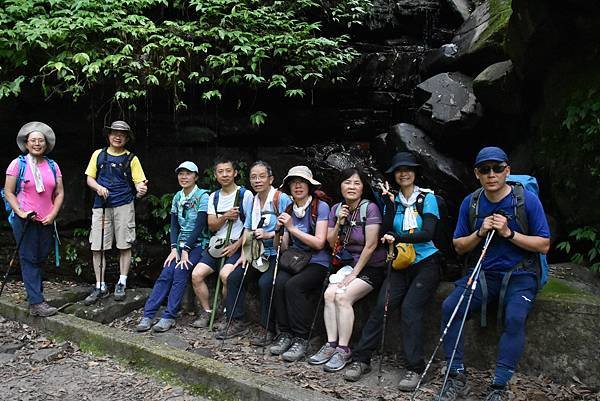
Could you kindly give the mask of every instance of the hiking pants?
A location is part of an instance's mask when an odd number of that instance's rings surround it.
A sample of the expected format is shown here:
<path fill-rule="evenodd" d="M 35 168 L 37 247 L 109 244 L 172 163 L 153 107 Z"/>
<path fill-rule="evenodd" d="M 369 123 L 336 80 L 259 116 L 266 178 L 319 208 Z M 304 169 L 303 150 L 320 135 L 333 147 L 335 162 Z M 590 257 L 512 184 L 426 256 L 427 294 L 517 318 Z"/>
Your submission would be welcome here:
<path fill-rule="evenodd" d="M 367 322 L 364 327 L 359 342 L 353 351 L 353 360 L 362 362 L 369 363 L 372 355 L 380 343 L 383 327 L 383 319 L 388 281 L 390 284 L 390 292 L 388 308 L 388 314 L 394 312 L 401 304 L 401 329 L 403 353 L 407 363 L 407 369 L 419 373 L 424 370 L 423 331 L 423 319 L 428 303 L 434 298 L 440 279 L 440 267 L 438 255 L 435 254 L 403 270 L 399 271 L 392 269 L 390 277 L 386 278 L 379 291 L 376 307 L 372 310 Z"/>
<path fill-rule="evenodd" d="M 310 329 L 319 297 L 323 288 L 323 282 L 327 274 L 327 267 L 319 264 L 310 264 L 298 273 L 294 275 L 282 270 L 278 273 L 276 281 L 274 299 L 274 305 L 277 305 L 275 318 L 280 331 L 290 333 L 294 336 L 307 340 L 310 332 Z"/>
<path fill-rule="evenodd" d="M 53 238 L 53 225 L 44 226 L 39 221 L 30 221 L 26 224 L 26 220 L 16 216 L 11 224 L 16 243 L 20 242 L 22 234 L 25 233 L 18 251 L 20 260 L 20 265 L 29 305 L 35 305 L 44 302 L 42 278 L 42 269 L 50 251 Z M 25 224 L 28 226 L 24 232 Z"/>
<path fill-rule="evenodd" d="M 514 371 L 523 352 L 525 343 L 525 327 L 528 314 L 532 307 L 537 291 L 537 280 L 534 274 L 513 274 L 509 281 L 504 300 L 504 308 L 503 331 L 500 338 L 496 368 Z M 443 342 L 443 347 L 448 363 L 457 339 L 460 326 L 465 310 L 470 290 L 467 290 L 464 300 L 455 317 Z M 441 327 L 443 331 L 452 314 L 465 287 L 468 277 L 464 277 L 455 283 L 456 287 L 443 303 L 442 308 L 442 322 Z M 487 289 L 488 293 L 487 297 L 488 303 L 498 301 L 503 273 L 486 272 Z M 463 367 L 464 339 L 461 335 L 451 369 L 455 370 Z M 482 305 L 482 295 L 481 286 L 477 285 L 470 307 L 469 313 L 480 310 Z"/>
<path fill-rule="evenodd" d="M 190 274 L 194 267 L 198 262 L 201 256 L 203 249 L 200 247 L 195 247 L 189 254 L 189 258 L 190 264 L 187 269 L 184 267 L 176 267 L 177 261 L 172 261 L 168 266 L 163 268 L 159 277 L 156 281 L 144 308 L 144 317 L 154 318 L 157 311 L 163 302 L 167 299 L 167 306 L 161 317 L 167 319 L 176 319 L 178 313 L 190 279 Z"/>
<path fill-rule="evenodd" d="M 231 318 L 241 321 L 244 317 L 244 308 L 245 296 L 248 281 L 259 275 L 258 281 L 260 305 L 260 324 L 274 332 L 274 315 L 277 309 L 275 301 L 272 306 L 270 321 L 267 327 L 267 317 L 274 272 L 276 255 L 269 256 L 269 267 L 267 271 L 262 273 L 250 265 L 247 268 L 249 269 L 240 292 L 244 270 L 241 266 L 236 267 L 228 277 L 227 282 L 228 286 L 226 304 L 226 308 L 227 314 L 232 313 Z M 239 290 L 239 297 L 234 309 L 234 303 Z M 281 270 L 277 273 L 280 274 Z"/>

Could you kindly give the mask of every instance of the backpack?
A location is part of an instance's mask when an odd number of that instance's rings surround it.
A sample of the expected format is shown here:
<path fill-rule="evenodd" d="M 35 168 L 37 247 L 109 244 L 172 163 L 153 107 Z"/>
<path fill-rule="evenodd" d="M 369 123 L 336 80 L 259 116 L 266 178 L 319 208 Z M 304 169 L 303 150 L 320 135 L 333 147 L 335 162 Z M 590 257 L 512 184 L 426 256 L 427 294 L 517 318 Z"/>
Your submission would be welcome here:
<path fill-rule="evenodd" d="M 432 239 L 434 246 L 438 249 L 440 257 L 440 263 L 443 271 L 449 274 L 448 269 L 449 261 L 456 260 L 456 252 L 452 243 L 452 230 L 451 232 L 448 216 L 448 210 L 446 202 L 444 198 L 436 194 L 433 194 L 437 203 L 439 216 L 439 219 L 436 224 L 434 234 Z M 420 216 L 423 216 L 424 201 L 427 194 L 426 192 L 422 192 L 417 196 L 416 209 Z"/>
<path fill-rule="evenodd" d="M 535 177 L 527 175 L 509 175 L 506 182 L 512 187 L 514 214 L 517 223 L 522 233 L 529 234 L 529 225 L 525 208 L 525 190 L 528 190 L 539 197 L 539 186 Z M 538 283 L 538 290 L 541 290 L 548 280 L 548 262 L 545 254 L 537 253 L 531 253 L 532 257 L 532 263 L 534 267 Z M 474 230 L 478 212 L 479 200 L 484 188 L 480 188 L 472 193 L 469 210 L 469 220 L 472 231 Z"/>
<path fill-rule="evenodd" d="M 318 215 L 318 207 L 319 201 L 323 201 L 329 205 L 331 204 L 332 200 L 326 193 L 320 190 L 316 190 L 312 193 L 313 197 L 310 206 L 310 220 L 311 230 L 314 232 L 317 221 Z M 285 212 L 291 216 L 293 209 L 293 203 L 286 208 Z"/>
<path fill-rule="evenodd" d="M 21 184 L 24 178 L 26 166 L 26 155 L 19 155 L 18 160 L 19 166 L 18 175 L 16 179 L 15 192 L 15 196 L 20 192 L 21 188 Z M 0 189 L 0 194 L 4 202 L 5 210 L 8 215 L 8 220 L 11 225 L 15 215 L 13 210 L 6 198 L 5 194 L 5 190 L 3 187 L 1 191 Z M 45 156 L 43 157 L 48 163 L 53 174 L 56 184 L 56 166 L 55 161 Z"/>
<path fill-rule="evenodd" d="M 129 152 L 128 156 L 125 161 L 116 165 L 116 167 L 120 169 L 126 179 L 130 184 L 132 191 L 134 194 L 137 192 L 133 181 L 131 169 L 131 162 L 135 156 L 134 152 Z M 107 163 L 108 155 L 107 149 L 105 146 L 101 151 L 97 158 L 97 171 L 96 178 L 100 175 L 101 170 L 106 167 Z"/>
<path fill-rule="evenodd" d="M 245 221 L 245 213 L 243 207 L 243 202 L 245 193 L 247 189 L 241 185 L 237 191 L 238 193 L 234 202 L 234 207 L 239 206 L 239 217 L 243 224 Z M 222 189 L 218 189 L 215 193 L 213 199 L 213 203 L 215 211 L 218 216 L 217 207 L 221 190 Z"/>

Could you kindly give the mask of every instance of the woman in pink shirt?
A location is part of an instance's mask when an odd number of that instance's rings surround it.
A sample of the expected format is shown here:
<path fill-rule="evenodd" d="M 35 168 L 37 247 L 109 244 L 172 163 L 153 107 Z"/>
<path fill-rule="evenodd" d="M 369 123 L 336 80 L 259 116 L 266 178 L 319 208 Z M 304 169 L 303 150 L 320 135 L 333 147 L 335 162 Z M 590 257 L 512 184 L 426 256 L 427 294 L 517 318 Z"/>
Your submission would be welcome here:
<path fill-rule="evenodd" d="M 62 204 L 64 196 L 61 172 L 57 164 L 46 156 L 55 146 L 55 134 L 49 126 L 40 122 L 29 122 L 21 128 L 17 136 L 17 145 L 24 154 L 13 160 L 6 171 L 5 196 L 12 209 L 9 219 L 15 239 L 21 245 L 18 249 L 23 280 L 26 289 L 31 315 L 45 317 L 56 314 L 57 309 L 48 305 L 44 300 L 42 282 L 42 267 L 49 253 L 53 237 L 53 225 Z"/>

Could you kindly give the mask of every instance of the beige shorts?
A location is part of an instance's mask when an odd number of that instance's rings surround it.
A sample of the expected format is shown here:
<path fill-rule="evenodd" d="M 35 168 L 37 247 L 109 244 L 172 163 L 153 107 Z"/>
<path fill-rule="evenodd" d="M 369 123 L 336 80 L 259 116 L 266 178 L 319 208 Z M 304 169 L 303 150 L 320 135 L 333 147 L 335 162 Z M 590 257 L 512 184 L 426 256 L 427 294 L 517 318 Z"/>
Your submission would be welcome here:
<path fill-rule="evenodd" d="M 108 250 L 112 248 L 113 242 L 113 238 L 116 238 L 116 247 L 119 249 L 127 249 L 131 248 L 136 239 L 135 224 L 135 215 L 134 202 L 113 208 L 106 208 L 104 218 L 102 216 L 102 208 L 92 208 L 92 224 L 89 239 L 92 251 L 101 251 L 102 220 L 104 220 L 104 236 L 103 249 Z"/>

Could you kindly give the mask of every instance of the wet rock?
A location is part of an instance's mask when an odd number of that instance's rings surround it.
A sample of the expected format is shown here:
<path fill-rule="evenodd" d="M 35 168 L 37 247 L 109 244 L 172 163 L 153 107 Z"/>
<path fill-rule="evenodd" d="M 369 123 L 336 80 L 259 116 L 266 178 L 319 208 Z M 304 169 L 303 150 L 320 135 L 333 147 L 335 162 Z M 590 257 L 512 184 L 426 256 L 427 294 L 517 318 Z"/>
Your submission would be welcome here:
<path fill-rule="evenodd" d="M 461 17 L 463 21 L 468 19 L 473 9 L 473 2 L 469 0 L 446 0 L 452 10 Z"/>
<path fill-rule="evenodd" d="M 58 348 L 44 348 L 46 349 L 41 349 L 37 351 L 30 357 L 32 361 L 39 362 L 49 362 L 60 358 L 62 350 Z"/>
<path fill-rule="evenodd" d="M 451 73 L 444 73 L 436 75 L 419 84 L 416 93 L 417 98 L 425 103 L 418 110 L 417 120 L 418 124 L 433 134 L 440 136 L 446 132 L 453 131 L 463 131 L 471 129 L 482 117 L 482 108 L 473 92 L 473 82 L 471 78 L 461 73 L 455 72 Z"/>
<path fill-rule="evenodd" d="M 476 77 L 473 82 L 473 90 L 477 99 L 485 108 L 503 114 L 513 115 L 522 113 L 524 108 L 524 100 L 522 94 L 522 85 L 515 72 L 513 66 L 512 61 L 507 60 L 489 66 Z"/>
<path fill-rule="evenodd" d="M 102 323 L 108 323 L 118 318 L 126 315 L 136 309 L 143 307 L 151 291 L 149 288 L 135 288 L 126 290 L 126 299 L 121 302 L 115 301 L 112 295 L 90 306 L 85 306 L 81 301 L 64 309 L 64 313 L 69 313 L 81 318 L 91 320 Z"/>
<path fill-rule="evenodd" d="M 420 66 L 421 75 L 423 78 L 427 78 L 436 74 L 456 69 L 453 66 L 457 59 L 458 47 L 455 43 L 449 43 L 441 46 L 439 48 L 428 50 L 425 54 L 423 61 Z"/>

